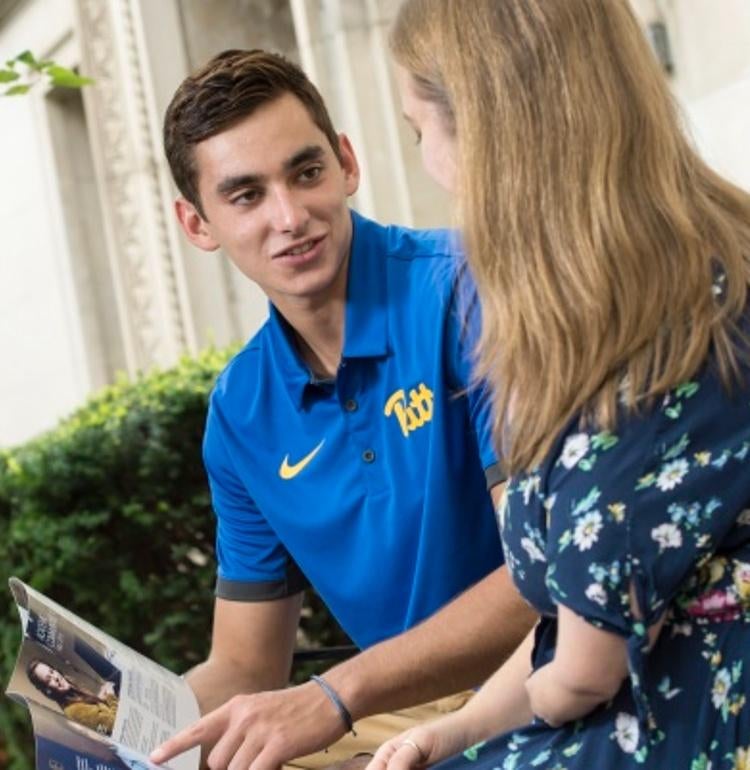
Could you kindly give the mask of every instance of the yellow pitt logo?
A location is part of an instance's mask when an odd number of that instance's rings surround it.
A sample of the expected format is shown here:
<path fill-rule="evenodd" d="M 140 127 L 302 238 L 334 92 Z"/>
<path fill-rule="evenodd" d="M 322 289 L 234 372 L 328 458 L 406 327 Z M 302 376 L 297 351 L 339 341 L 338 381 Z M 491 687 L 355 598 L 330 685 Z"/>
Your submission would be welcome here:
<path fill-rule="evenodd" d="M 408 394 L 409 399 L 407 403 L 407 395 L 404 389 L 397 390 L 389 397 L 385 405 L 384 412 L 386 417 L 395 415 L 404 437 L 408 438 L 410 434 L 431 420 L 433 415 L 433 393 L 424 383 L 420 383 L 418 388 L 412 388 Z"/>
<path fill-rule="evenodd" d="M 325 440 L 324 438 L 313 450 L 296 463 L 289 465 L 289 454 L 284 457 L 278 472 L 280 477 L 285 480 L 290 480 L 296 476 L 312 461 L 324 444 Z"/>

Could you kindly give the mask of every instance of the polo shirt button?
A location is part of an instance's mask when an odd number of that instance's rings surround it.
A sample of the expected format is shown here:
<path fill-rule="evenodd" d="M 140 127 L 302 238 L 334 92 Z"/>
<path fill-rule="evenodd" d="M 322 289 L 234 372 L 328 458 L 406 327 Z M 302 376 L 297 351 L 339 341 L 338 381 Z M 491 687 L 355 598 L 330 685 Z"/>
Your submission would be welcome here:
<path fill-rule="evenodd" d="M 347 412 L 355 412 L 358 408 L 358 404 L 356 400 L 352 399 L 349 399 L 345 402 L 344 407 Z"/>
<path fill-rule="evenodd" d="M 371 449 L 367 449 L 363 451 L 362 456 L 363 461 L 367 463 L 372 463 L 375 459 L 375 451 Z"/>

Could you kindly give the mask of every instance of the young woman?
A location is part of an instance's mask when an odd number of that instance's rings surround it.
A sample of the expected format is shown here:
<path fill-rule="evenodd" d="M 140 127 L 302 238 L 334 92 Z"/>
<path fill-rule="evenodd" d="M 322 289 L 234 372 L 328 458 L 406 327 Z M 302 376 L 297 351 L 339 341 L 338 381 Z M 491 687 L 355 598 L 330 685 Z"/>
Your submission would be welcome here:
<path fill-rule="evenodd" d="M 498 770 L 657 767 L 691 770 L 750 769 L 750 392 L 748 289 L 750 281 L 750 197 L 717 176 L 702 163 L 681 131 L 680 119 L 663 78 L 626 0 L 405 0 L 392 33 L 405 115 L 415 128 L 427 169 L 457 196 L 468 256 L 482 302 L 483 328 L 477 369 L 492 387 L 496 418 L 495 435 L 511 477 L 499 518 L 507 562 L 522 594 L 543 616 L 535 632 L 463 710 L 387 742 L 377 753 L 370 770 L 399 770 L 437 762 Z"/>
<path fill-rule="evenodd" d="M 105 735 L 111 735 L 114 725 L 118 703 L 112 682 L 105 682 L 97 695 L 80 688 L 71 682 L 67 677 L 52 666 L 39 659 L 33 659 L 28 664 L 26 670 L 29 681 L 44 695 L 58 704 L 68 719 Z"/>

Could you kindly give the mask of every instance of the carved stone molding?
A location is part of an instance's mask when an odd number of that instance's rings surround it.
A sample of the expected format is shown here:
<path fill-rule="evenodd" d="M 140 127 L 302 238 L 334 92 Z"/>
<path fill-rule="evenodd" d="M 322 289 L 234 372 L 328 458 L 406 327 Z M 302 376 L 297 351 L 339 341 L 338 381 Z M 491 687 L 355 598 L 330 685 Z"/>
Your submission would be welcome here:
<path fill-rule="evenodd" d="M 180 352 L 190 347 L 189 311 L 172 256 L 161 195 L 152 112 L 149 108 L 146 65 L 136 28 L 138 21 L 132 0 L 76 0 L 76 6 L 83 70 L 97 82 L 84 92 L 85 103 L 104 214 L 110 262 L 113 273 L 128 368 L 131 372 L 157 364 L 171 363 Z"/>

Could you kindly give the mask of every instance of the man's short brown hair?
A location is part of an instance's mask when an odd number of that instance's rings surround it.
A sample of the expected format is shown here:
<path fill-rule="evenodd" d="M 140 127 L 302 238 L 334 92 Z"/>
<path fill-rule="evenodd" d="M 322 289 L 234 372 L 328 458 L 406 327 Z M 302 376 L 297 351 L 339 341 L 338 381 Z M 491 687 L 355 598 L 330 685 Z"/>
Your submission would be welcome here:
<path fill-rule="evenodd" d="M 165 115 L 163 132 L 165 152 L 175 182 L 180 192 L 205 217 L 201 206 L 193 149 L 196 144 L 227 129 L 250 114 L 259 107 L 287 93 L 291 94 L 301 101 L 313 121 L 326 136 L 336 156 L 340 160 L 339 142 L 326 107 L 319 92 L 301 69 L 283 56 L 261 50 L 232 50 L 221 52 L 183 81 L 172 98 Z"/>

